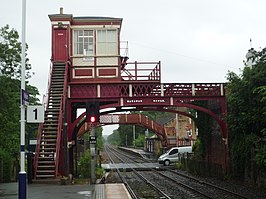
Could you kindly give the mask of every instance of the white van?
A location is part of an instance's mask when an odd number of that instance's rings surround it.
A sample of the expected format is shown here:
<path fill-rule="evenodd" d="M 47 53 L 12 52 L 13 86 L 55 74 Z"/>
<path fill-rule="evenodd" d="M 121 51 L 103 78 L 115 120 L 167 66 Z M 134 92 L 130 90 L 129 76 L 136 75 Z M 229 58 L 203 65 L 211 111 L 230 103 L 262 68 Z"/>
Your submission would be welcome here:
<path fill-rule="evenodd" d="M 164 164 L 166 166 L 170 165 L 170 163 L 175 162 L 177 162 L 179 157 L 179 154 L 186 153 L 192 153 L 192 146 L 189 146 L 185 147 L 174 147 L 167 151 L 167 152 L 163 154 L 158 158 L 159 164 Z"/>

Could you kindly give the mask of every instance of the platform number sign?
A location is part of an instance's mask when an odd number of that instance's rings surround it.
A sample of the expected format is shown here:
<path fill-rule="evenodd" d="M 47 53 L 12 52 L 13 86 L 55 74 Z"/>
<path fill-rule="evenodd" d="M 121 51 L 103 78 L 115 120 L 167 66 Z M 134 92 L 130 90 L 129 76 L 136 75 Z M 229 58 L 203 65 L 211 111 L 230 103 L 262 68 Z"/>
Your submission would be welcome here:
<path fill-rule="evenodd" d="M 44 106 L 27 106 L 27 123 L 43 123 L 44 121 Z"/>

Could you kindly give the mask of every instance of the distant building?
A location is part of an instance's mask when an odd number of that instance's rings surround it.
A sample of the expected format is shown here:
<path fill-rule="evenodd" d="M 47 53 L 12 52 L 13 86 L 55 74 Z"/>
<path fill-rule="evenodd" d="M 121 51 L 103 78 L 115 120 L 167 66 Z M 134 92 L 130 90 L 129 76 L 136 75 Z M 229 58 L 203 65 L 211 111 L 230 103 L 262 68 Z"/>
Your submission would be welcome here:
<path fill-rule="evenodd" d="M 193 145 L 196 139 L 197 135 L 197 129 L 195 125 L 195 122 L 190 118 L 186 116 L 179 114 L 175 114 L 173 113 L 167 117 L 161 118 L 156 121 L 157 122 L 162 125 L 164 125 L 164 128 L 167 135 L 168 142 L 168 146 L 172 147 L 175 146 L 189 146 Z M 158 156 L 162 151 L 162 146 L 158 137 L 154 136 L 150 138 L 146 138 L 145 149 L 145 151 L 153 153 Z M 182 112 L 188 112 L 188 109 L 184 107 L 179 107 L 175 109 Z"/>

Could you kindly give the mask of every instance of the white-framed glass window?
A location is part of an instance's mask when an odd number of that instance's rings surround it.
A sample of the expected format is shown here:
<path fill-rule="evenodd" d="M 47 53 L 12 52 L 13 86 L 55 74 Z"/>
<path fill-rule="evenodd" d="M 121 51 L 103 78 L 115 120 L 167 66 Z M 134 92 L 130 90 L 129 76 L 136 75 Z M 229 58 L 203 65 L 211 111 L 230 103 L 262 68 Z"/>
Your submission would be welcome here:
<path fill-rule="evenodd" d="M 94 55 L 94 34 L 93 30 L 74 30 L 74 55 L 95 56 Z"/>
<path fill-rule="evenodd" d="M 118 34 L 116 29 L 108 30 L 104 29 L 106 30 L 97 30 L 97 37 L 96 54 L 99 55 L 118 55 Z"/>

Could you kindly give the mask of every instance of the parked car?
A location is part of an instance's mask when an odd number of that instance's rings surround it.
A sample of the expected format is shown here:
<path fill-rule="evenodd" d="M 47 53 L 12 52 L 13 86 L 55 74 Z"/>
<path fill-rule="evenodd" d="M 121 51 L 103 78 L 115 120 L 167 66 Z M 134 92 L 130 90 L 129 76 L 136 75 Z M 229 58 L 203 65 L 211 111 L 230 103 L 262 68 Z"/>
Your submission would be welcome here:
<path fill-rule="evenodd" d="M 170 165 L 171 163 L 176 162 L 179 160 L 179 154 L 186 153 L 192 153 L 192 146 L 187 146 L 185 147 L 174 147 L 169 150 L 165 153 L 161 155 L 158 159 L 159 164 L 164 164 L 166 166 Z"/>

